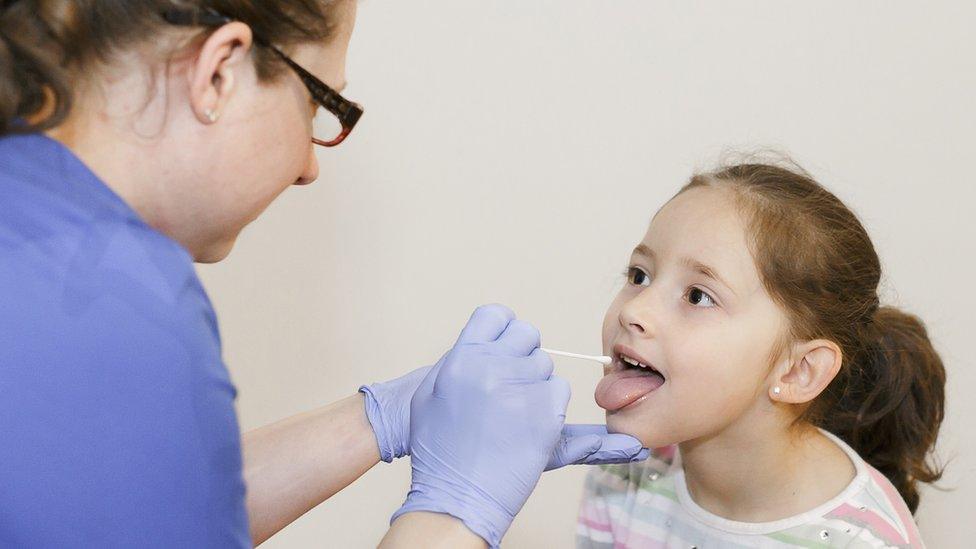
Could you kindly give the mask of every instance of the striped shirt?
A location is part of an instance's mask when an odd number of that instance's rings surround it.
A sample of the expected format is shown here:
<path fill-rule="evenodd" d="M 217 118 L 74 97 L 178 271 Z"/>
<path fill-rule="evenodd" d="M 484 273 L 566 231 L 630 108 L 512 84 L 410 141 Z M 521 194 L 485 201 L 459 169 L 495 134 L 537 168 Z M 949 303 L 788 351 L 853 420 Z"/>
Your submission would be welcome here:
<path fill-rule="evenodd" d="M 707 511 L 694 502 L 688 492 L 677 446 L 658 447 L 647 461 L 633 464 L 594 467 L 587 479 L 577 525 L 577 547 L 591 549 L 660 548 L 726 548 L 843 547 L 848 548 L 901 547 L 920 548 L 924 547 L 911 513 L 893 485 L 878 471 L 867 463 L 849 446 L 833 434 L 821 431 L 845 451 L 855 465 L 856 477 L 839 495 L 807 512 L 772 522 L 751 523 L 728 520 Z"/>

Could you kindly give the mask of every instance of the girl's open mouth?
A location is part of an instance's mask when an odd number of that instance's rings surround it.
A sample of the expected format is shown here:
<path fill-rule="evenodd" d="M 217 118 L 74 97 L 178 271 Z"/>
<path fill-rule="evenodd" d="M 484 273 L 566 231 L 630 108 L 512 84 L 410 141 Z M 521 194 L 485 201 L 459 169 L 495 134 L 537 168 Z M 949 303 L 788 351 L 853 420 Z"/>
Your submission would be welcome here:
<path fill-rule="evenodd" d="M 608 411 L 614 411 L 619 410 L 631 404 L 662 386 L 666 380 L 662 373 L 649 364 L 629 355 L 626 349 L 618 351 L 616 347 L 613 355 L 614 361 L 609 372 L 599 383 L 594 394 L 597 404 Z"/>

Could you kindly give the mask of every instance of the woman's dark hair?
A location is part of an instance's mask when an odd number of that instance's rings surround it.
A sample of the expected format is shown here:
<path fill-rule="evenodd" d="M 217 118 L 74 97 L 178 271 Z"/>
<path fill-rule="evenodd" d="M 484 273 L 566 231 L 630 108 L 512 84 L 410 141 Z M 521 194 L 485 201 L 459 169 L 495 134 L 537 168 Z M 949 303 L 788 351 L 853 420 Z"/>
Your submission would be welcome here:
<path fill-rule="evenodd" d="M 795 165 L 788 168 L 760 162 L 737 164 L 693 177 L 681 191 L 704 186 L 719 186 L 732 190 L 748 224 L 753 256 L 765 288 L 790 317 L 790 336 L 799 340 L 827 339 L 839 344 L 843 354 L 842 368 L 826 389 L 799 413 L 794 426 L 806 421 L 839 436 L 891 481 L 914 514 L 919 502 L 917 482 L 931 483 L 941 478 L 942 470 L 928 461 L 944 416 L 945 370 L 920 318 L 879 303 L 878 290 L 882 269 L 874 246 L 860 221 L 844 203 Z"/>
<path fill-rule="evenodd" d="M 165 11 L 176 9 L 211 9 L 249 25 L 256 36 L 264 37 L 282 48 L 308 42 L 324 42 L 330 39 L 335 27 L 335 0 L 0 0 L 0 134 L 37 132 L 56 127 L 64 121 L 72 106 L 72 83 L 99 63 L 110 63 L 114 53 L 131 49 L 151 42 L 169 27 L 162 16 Z M 255 48 L 255 61 L 259 80 L 268 81 L 279 75 L 284 67 L 279 59 L 265 48 Z M 201 37 L 210 31 L 201 28 Z"/>

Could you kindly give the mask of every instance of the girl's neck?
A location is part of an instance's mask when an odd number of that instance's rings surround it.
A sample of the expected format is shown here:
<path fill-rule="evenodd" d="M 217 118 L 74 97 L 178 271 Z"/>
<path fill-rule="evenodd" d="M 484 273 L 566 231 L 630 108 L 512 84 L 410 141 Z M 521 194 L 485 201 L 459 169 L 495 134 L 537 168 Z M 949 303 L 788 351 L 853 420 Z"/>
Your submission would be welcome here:
<path fill-rule="evenodd" d="M 697 505 L 712 513 L 731 520 L 745 522 L 767 522 L 782 519 L 810 510 L 836 496 L 854 479 L 855 469 L 846 453 L 818 430 L 810 426 L 789 432 L 780 427 L 756 431 L 754 423 L 751 430 L 734 425 L 717 435 L 680 443 L 681 461 L 689 493 Z"/>

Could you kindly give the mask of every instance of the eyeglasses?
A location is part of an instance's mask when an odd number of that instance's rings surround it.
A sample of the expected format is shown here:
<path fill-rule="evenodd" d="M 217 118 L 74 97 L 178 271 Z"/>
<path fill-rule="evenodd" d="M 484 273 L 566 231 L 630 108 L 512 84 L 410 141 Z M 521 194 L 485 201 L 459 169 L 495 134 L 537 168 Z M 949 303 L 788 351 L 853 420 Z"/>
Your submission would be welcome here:
<path fill-rule="evenodd" d="M 288 65 L 299 77 L 308 90 L 314 102 L 334 115 L 337 128 L 329 134 L 335 136 L 329 140 L 323 140 L 312 137 L 312 143 L 327 147 L 333 147 L 341 143 L 350 133 L 364 112 L 363 108 L 358 104 L 348 100 L 298 64 L 279 49 L 263 38 L 255 35 L 254 39 L 256 44 L 267 48 Z M 161 15 L 170 24 L 181 26 L 195 26 L 220 27 L 235 20 L 211 9 L 201 10 L 167 10 Z"/>

